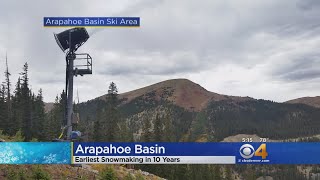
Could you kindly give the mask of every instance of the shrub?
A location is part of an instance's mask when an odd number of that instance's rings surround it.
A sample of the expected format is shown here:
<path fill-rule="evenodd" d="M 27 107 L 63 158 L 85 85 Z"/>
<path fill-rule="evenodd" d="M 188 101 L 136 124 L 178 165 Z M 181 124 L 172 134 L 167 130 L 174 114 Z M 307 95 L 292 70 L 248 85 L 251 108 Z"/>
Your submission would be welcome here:
<path fill-rule="evenodd" d="M 117 178 L 113 167 L 107 167 L 100 175 L 102 180 L 116 180 Z"/>
<path fill-rule="evenodd" d="M 136 176 L 136 180 L 145 180 L 145 179 L 141 173 L 139 172 Z"/>
<path fill-rule="evenodd" d="M 19 167 L 12 165 L 8 165 L 10 166 L 7 166 L 4 176 L 7 177 L 8 180 L 15 180 L 19 179 L 20 180 L 25 180 L 29 179 L 27 177 L 26 171 L 22 168 L 17 168 Z"/>
<path fill-rule="evenodd" d="M 32 138 L 30 142 L 38 142 L 38 139 L 36 138 Z"/>
<path fill-rule="evenodd" d="M 20 129 L 18 132 L 17 130 L 17 134 L 16 132 L 15 136 L 12 137 L 12 141 L 15 142 L 23 142 L 24 140 L 24 138 Z"/>
<path fill-rule="evenodd" d="M 19 179 L 18 174 L 12 169 L 10 168 L 9 167 L 6 175 L 8 180 L 14 180 Z"/>
<path fill-rule="evenodd" d="M 23 169 L 21 169 L 18 174 L 18 179 L 21 180 L 27 180 L 28 179 L 26 173 Z"/>
<path fill-rule="evenodd" d="M 134 176 L 130 173 L 128 173 L 124 178 L 124 180 L 135 180 Z"/>
<path fill-rule="evenodd" d="M 49 174 L 41 168 L 39 167 L 41 166 L 36 166 L 38 167 L 33 168 L 33 172 L 31 173 L 33 173 L 32 178 L 38 180 L 50 180 Z"/>
<path fill-rule="evenodd" d="M 9 137 L 9 136 L 3 134 L 3 130 L 0 130 L 0 139 L 7 141 L 8 141 Z"/>

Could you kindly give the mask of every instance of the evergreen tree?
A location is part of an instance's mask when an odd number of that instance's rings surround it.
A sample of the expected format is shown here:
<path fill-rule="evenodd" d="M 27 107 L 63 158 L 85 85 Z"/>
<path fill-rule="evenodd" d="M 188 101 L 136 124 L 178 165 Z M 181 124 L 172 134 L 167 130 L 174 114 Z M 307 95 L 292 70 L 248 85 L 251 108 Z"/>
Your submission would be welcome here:
<path fill-rule="evenodd" d="M 120 131 L 119 136 L 120 134 L 119 140 L 122 142 L 132 142 L 134 141 L 133 137 L 133 133 L 130 130 L 126 122 L 127 121 L 122 120 L 121 123 L 119 123 L 120 130 L 119 133 Z"/>
<path fill-rule="evenodd" d="M 97 113 L 96 120 L 94 123 L 94 135 L 93 140 L 97 142 L 103 142 L 105 139 L 105 132 L 104 134 L 105 128 L 105 124 L 103 122 L 103 112 L 100 108 Z"/>
<path fill-rule="evenodd" d="M 88 115 L 85 119 L 81 119 L 78 126 L 80 132 L 82 132 L 82 138 L 84 142 L 94 141 L 94 136 L 95 128 L 94 130 L 95 121 L 92 121 Z"/>
<path fill-rule="evenodd" d="M 5 91 L 6 95 L 5 99 L 6 103 L 6 109 L 5 118 L 3 122 L 8 129 L 9 125 L 9 124 L 12 120 L 12 109 L 11 92 L 11 88 L 10 75 L 11 75 L 9 71 L 8 65 L 7 54 L 6 57 L 6 62 L 5 79 L 5 83 L 4 81 L 5 87 Z"/>
<path fill-rule="evenodd" d="M 22 112 L 23 124 L 22 131 L 25 138 L 25 141 L 30 141 L 32 138 L 32 128 L 31 109 L 31 101 L 29 85 L 28 69 L 28 65 L 29 64 L 25 63 L 23 68 L 23 72 L 21 73 L 22 77 L 22 86 L 21 90 L 22 96 L 22 104 L 23 108 Z"/>
<path fill-rule="evenodd" d="M 58 124 L 58 120 L 59 106 L 59 100 L 58 96 L 56 96 L 55 101 L 53 107 L 47 115 L 45 121 L 44 129 L 46 138 L 47 140 L 51 140 L 55 138 L 57 138 L 59 132 L 57 131 L 56 130 L 57 127 L 54 125 Z"/>
<path fill-rule="evenodd" d="M 117 98 L 118 94 L 118 90 L 116 84 L 113 82 L 111 82 L 109 86 L 107 97 L 107 101 L 112 105 L 116 105 L 118 100 Z"/>
<path fill-rule="evenodd" d="M 102 125 L 100 121 L 101 120 L 97 120 L 96 122 L 95 120 L 94 127 L 94 141 L 97 142 L 103 142 L 104 139 L 103 134 L 103 130 Z"/>
<path fill-rule="evenodd" d="M 19 77 L 18 79 L 12 100 L 12 106 L 13 112 L 12 117 L 12 121 L 8 123 L 8 127 L 7 131 L 8 135 L 15 135 L 22 127 L 22 107 L 23 109 L 22 100 L 22 95 L 21 82 L 21 78 Z"/>
<path fill-rule="evenodd" d="M 45 112 L 43 98 L 42 93 L 42 89 L 40 89 L 37 96 L 36 96 L 34 100 L 33 113 L 33 128 L 34 132 L 33 133 L 35 138 L 36 138 L 41 141 L 44 141 L 45 139 L 45 131 L 44 127 L 45 123 Z"/>
<path fill-rule="evenodd" d="M 5 106 L 6 108 L 5 99 L 5 90 L 4 86 L 0 86 L 0 128 L 1 128 L 0 130 L 3 131 L 6 129 L 6 122 L 5 124 L 6 117 Z"/>
<path fill-rule="evenodd" d="M 103 127 L 105 127 L 105 141 L 117 141 L 118 139 L 119 128 L 118 123 L 120 120 L 120 115 L 117 107 L 118 105 L 118 90 L 116 84 L 113 82 L 111 82 L 108 90 L 107 99 L 107 105 L 105 113 L 105 120 L 103 123 Z"/>
<path fill-rule="evenodd" d="M 164 140 L 167 142 L 174 142 L 175 140 L 173 127 L 171 119 L 171 111 L 169 110 L 165 116 L 164 123 Z"/>
<path fill-rule="evenodd" d="M 145 142 L 151 142 L 152 140 L 152 133 L 150 120 L 147 118 L 145 118 L 143 122 L 143 129 L 142 140 Z"/>
<path fill-rule="evenodd" d="M 153 139 L 155 142 L 159 142 L 163 141 L 163 125 L 160 118 L 159 114 L 157 113 L 155 118 L 154 125 L 154 137 Z"/>
<path fill-rule="evenodd" d="M 55 139 L 59 137 L 62 132 L 64 136 L 62 137 L 63 139 L 65 135 L 66 137 L 65 118 L 65 95 L 64 91 L 60 94 L 60 98 L 59 96 L 56 96 L 54 105 L 50 112 L 48 112 L 46 117 L 45 118 L 45 127 L 44 129 L 45 139 L 50 140 Z"/>

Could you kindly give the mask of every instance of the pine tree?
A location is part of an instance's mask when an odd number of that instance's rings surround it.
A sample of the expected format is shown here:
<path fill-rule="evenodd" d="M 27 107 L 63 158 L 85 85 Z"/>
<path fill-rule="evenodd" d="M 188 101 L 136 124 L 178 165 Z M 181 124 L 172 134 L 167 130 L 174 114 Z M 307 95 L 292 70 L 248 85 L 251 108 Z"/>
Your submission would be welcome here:
<path fill-rule="evenodd" d="M 105 120 L 103 123 L 103 127 L 105 127 L 105 141 L 117 141 L 118 139 L 119 128 L 118 123 L 120 120 L 120 115 L 117 107 L 118 105 L 118 90 L 116 84 L 113 82 L 111 82 L 109 86 L 107 97 L 107 105 L 105 113 Z"/>
<path fill-rule="evenodd" d="M 36 96 L 34 100 L 33 115 L 33 131 L 34 137 L 41 141 L 44 141 L 45 139 L 45 131 L 44 127 L 45 123 L 45 112 L 44 105 L 45 107 L 43 100 L 42 89 L 40 89 L 37 96 Z"/>
<path fill-rule="evenodd" d="M 89 116 L 88 115 L 85 119 L 81 119 L 78 126 L 79 131 L 82 132 L 82 140 L 85 142 L 94 141 L 94 126 L 95 122 L 91 120 Z"/>
<path fill-rule="evenodd" d="M 163 141 L 163 125 L 160 118 L 159 114 L 156 114 L 156 116 L 154 122 L 154 136 L 153 140 L 156 142 L 160 142 Z"/>
<path fill-rule="evenodd" d="M 6 122 L 5 124 L 6 117 L 5 106 L 6 108 L 5 99 L 5 90 L 4 86 L 0 86 L 0 130 L 3 131 L 6 129 Z"/>
<path fill-rule="evenodd" d="M 16 134 L 21 128 L 22 130 L 22 95 L 21 82 L 21 78 L 19 77 L 18 79 L 12 100 L 12 108 L 13 112 L 12 117 L 12 121 L 8 123 L 8 129 L 7 133 L 12 136 Z"/>
<path fill-rule="evenodd" d="M 56 116 L 59 102 L 59 100 L 58 96 L 56 96 L 55 101 L 53 105 L 53 108 L 47 114 L 44 125 L 45 137 L 47 140 L 51 140 L 57 137 L 56 131 L 54 130 L 53 125 L 57 124 L 57 120 Z"/>
<path fill-rule="evenodd" d="M 6 118 L 4 120 L 5 126 L 7 126 L 7 128 L 10 128 L 9 125 L 12 120 L 12 109 L 11 92 L 11 88 L 10 75 L 11 75 L 9 71 L 7 55 L 6 56 L 6 62 L 5 79 L 5 83 L 4 81 L 5 87 L 5 91 L 6 95 L 5 99 L 6 103 L 6 111 L 5 116 Z"/>
<path fill-rule="evenodd" d="M 132 142 L 134 141 L 133 137 L 133 133 L 130 130 L 126 122 L 127 121 L 121 120 L 121 123 L 119 123 L 120 130 L 119 133 L 120 131 L 119 136 L 120 134 L 119 140 L 122 142 Z"/>
<path fill-rule="evenodd" d="M 66 133 L 65 129 L 63 129 L 62 128 L 64 124 L 62 123 L 65 122 L 64 100 L 65 96 L 63 91 L 60 96 L 61 97 L 57 96 L 56 95 L 55 102 L 52 109 L 47 115 L 45 119 L 44 128 L 45 139 L 50 140 L 58 138 L 62 131 L 63 130 L 64 130 L 64 135 L 66 135 Z"/>
<path fill-rule="evenodd" d="M 22 77 L 22 86 L 21 90 L 22 96 L 22 101 L 23 111 L 22 109 L 23 126 L 22 131 L 25 138 L 25 141 L 30 141 L 32 138 L 32 128 L 31 109 L 31 101 L 29 85 L 28 70 L 28 65 L 29 64 L 25 63 L 23 68 L 23 72 L 21 73 Z"/>
<path fill-rule="evenodd" d="M 97 118 L 95 122 L 94 123 L 94 135 L 93 140 L 96 142 L 103 142 L 105 140 L 105 136 L 104 132 L 105 126 L 103 122 L 103 113 L 101 109 L 99 107 L 97 114 Z"/>
<path fill-rule="evenodd" d="M 174 132 L 172 123 L 171 118 L 171 111 L 169 110 L 165 116 L 164 123 L 164 140 L 167 142 L 174 142 L 175 140 L 174 136 Z"/>
<path fill-rule="evenodd" d="M 152 137 L 151 124 L 149 119 L 147 118 L 145 118 L 143 122 L 143 129 L 142 140 L 145 142 L 150 142 L 152 141 Z"/>
<path fill-rule="evenodd" d="M 95 121 L 94 126 L 94 141 L 97 142 L 102 142 L 104 141 L 103 130 L 100 120 L 96 120 L 98 121 Z"/>

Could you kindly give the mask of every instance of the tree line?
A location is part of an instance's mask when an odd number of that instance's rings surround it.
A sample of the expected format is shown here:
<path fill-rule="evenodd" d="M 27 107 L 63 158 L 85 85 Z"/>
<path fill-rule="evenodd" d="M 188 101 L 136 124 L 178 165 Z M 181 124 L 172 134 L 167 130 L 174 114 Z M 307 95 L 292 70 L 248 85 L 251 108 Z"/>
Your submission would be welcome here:
<path fill-rule="evenodd" d="M 141 99 L 142 103 L 147 103 L 148 107 L 139 105 L 138 98 L 125 106 L 121 106 L 121 101 L 118 97 L 118 89 L 115 83 L 111 82 L 104 100 L 95 102 L 96 109 L 93 116 L 83 116 L 80 122 L 75 129 L 79 129 L 86 137 L 84 141 L 107 142 L 132 142 L 136 141 L 147 142 L 177 142 L 182 140 L 182 136 L 191 125 L 192 129 L 189 134 L 189 141 L 195 141 L 199 135 L 204 134 L 211 135 L 212 129 L 216 130 L 217 134 L 212 135 L 221 138 L 233 133 L 232 126 L 223 126 L 219 123 L 225 120 L 230 120 L 234 119 L 242 122 L 246 121 L 236 118 L 237 112 L 235 116 L 227 110 L 234 110 L 235 107 L 221 103 L 217 104 L 211 104 L 211 108 L 214 110 L 215 116 L 211 116 L 213 111 L 207 111 L 194 114 L 187 112 L 181 110 L 168 104 L 155 104 L 158 102 L 151 102 Z M 65 99 L 65 91 L 57 96 L 51 110 L 46 112 L 41 88 L 35 94 L 30 87 L 28 62 L 24 64 L 14 87 L 12 86 L 10 70 L 6 61 L 6 68 L 4 74 L 4 80 L 0 88 L 0 130 L 4 134 L 10 136 L 21 134 L 24 141 L 49 141 L 58 137 L 61 132 L 61 128 L 64 123 L 65 111 L 64 107 Z M 230 166 L 206 165 L 138 165 L 134 167 L 169 179 L 232 179 L 233 174 L 232 171 L 243 172 L 246 179 L 254 179 L 258 171 L 249 167 L 242 169 L 238 167 Z M 265 101 L 254 104 L 251 102 L 245 102 L 253 107 L 249 109 L 241 116 L 252 117 L 251 109 L 263 112 L 264 117 L 269 118 L 266 112 L 272 111 L 270 119 L 279 113 L 270 108 L 265 108 L 274 104 Z M 138 114 L 134 111 L 144 110 L 149 108 L 152 109 L 150 112 L 153 113 L 152 120 L 150 114 L 146 114 L 144 118 L 137 116 L 135 120 L 139 121 L 138 125 L 141 129 L 141 135 L 135 136 L 136 129 L 132 128 L 134 119 L 128 119 L 128 113 L 133 114 Z M 302 109 L 307 111 L 307 113 L 295 113 L 298 115 L 286 117 L 293 121 L 299 121 L 304 114 L 318 115 L 316 110 L 305 107 L 294 107 L 297 109 Z M 289 169 L 282 174 L 274 173 L 269 175 L 286 177 L 291 174 L 296 175 L 297 169 Z M 80 111 L 84 104 L 74 104 L 74 111 Z M 162 113 L 153 110 L 159 105 L 164 107 Z M 215 119 L 217 124 L 210 124 L 208 119 Z M 84 108 L 91 108 L 87 104 Z M 218 127 L 222 128 L 219 130 L 215 129 Z M 293 105 L 289 105 L 291 110 Z M 260 110 L 260 106 L 265 110 Z M 248 119 L 258 119 L 254 117 Z M 129 105 L 131 109 L 128 111 Z M 151 93 L 150 96 L 155 95 Z M 260 105 L 263 103 L 267 105 Z"/>
<path fill-rule="evenodd" d="M 20 132 L 23 136 L 25 141 L 31 141 L 32 139 L 45 140 L 45 135 L 42 128 L 43 128 L 45 120 L 45 114 L 43 98 L 42 94 L 42 90 L 40 89 L 37 94 L 31 91 L 29 83 L 28 70 L 28 64 L 26 63 L 24 64 L 14 89 L 14 91 L 12 87 L 10 78 L 11 74 L 10 74 L 7 61 L 6 60 L 5 81 L 1 84 L 0 95 L 0 128 L 3 134 L 12 136 Z"/>
<path fill-rule="evenodd" d="M 58 136 L 61 131 L 61 127 L 63 118 L 63 94 L 59 97 L 57 96 L 52 111 L 46 114 L 45 108 L 45 104 L 43 100 L 43 96 L 42 89 L 39 89 L 36 94 L 30 87 L 29 74 L 29 66 L 27 62 L 22 66 L 22 71 L 19 75 L 14 87 L 12 86 L 11 75 L 8 64 L 7 57 L 6 59 L 6 66 L 4 74 L 4 80 L 1 85 L 0 90 L 0 130 L 3 135 L 13 136 L 17 134 L 21 135 L 24 141 L 50 141 Z"/>
<path fill-rule="evenodd" d="M 56 96 L 55 101 L 51 110 L 46 113 L 42 90 L 40 88 L 37 93 L 34 93 L 30 87 L 29 74 L 29 66 L 27 62 L 22 66 L 22 71 L 19 75 L 14 87 L 12 87 L 11 75 L 7 60 L 6 58 L 6 66 L 4 74 L 4 80 L 1 84 L 0 89 L 0 130 L 3 135 L 14 136 L 17 134 L 21 135 L 24 141 L 50 141 L 59 137 L 62 132 L 63 126 L 65 123 L 65 101 L 66 95 L 64 91 L 59 95 Z M 90 118 L 83 118 L 78 125 L 74 125 L 74 129 L 83 131 L 87 137 L 86 141 L 132 141 L 132 131 L 129 130 L 129 126 L 118 109 L 119 102 L 118 97 L 118 91 L 115 83 L 112 82 L 109 87 L 107 97 L 104 101 L 103 105 L 99 106 L 99 110 L 92 122 Z M 79 111 L 78 104 L 74 104 L 74 110 L 75 112 Z"/>

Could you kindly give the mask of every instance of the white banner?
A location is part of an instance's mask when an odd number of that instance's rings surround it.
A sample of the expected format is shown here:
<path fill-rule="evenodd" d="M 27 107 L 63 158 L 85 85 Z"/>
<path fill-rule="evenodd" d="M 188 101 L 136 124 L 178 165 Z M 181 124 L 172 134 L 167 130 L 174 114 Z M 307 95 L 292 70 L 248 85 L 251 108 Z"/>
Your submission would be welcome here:
<path fill-rule="evenodd" d="M 236 160 L 236 156 L 73 156 L 72 161 L 73 164 L 235 164 Z"/>

